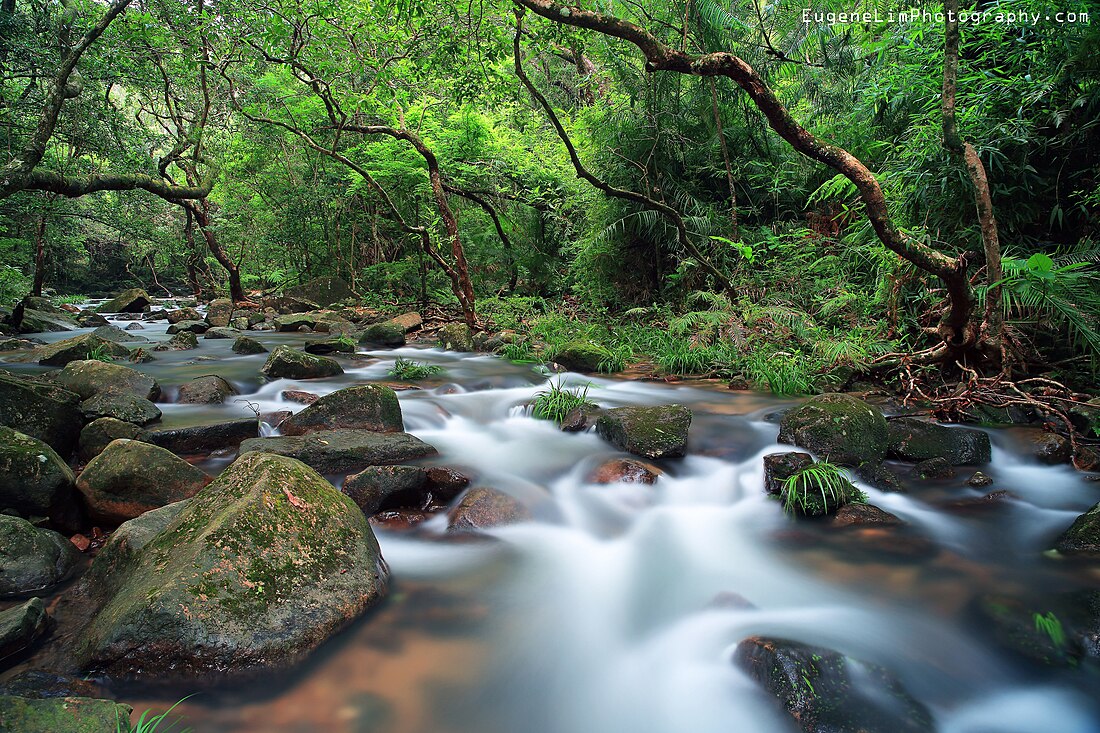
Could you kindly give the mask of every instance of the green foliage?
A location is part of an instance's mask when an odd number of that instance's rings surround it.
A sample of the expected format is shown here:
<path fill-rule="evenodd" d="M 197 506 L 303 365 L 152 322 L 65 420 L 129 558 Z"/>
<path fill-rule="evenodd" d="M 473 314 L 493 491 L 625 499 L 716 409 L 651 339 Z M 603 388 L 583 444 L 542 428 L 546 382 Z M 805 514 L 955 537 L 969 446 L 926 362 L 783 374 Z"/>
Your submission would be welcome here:
<path fill-rule="evenodd" d="M 596 406 L 588 398 L 589 385 L 579 388 L 565 388 L 560 381 L 556 383 L 551 383 L 548 389 L 538 392 L 532 404 L 532 416 L 537 419 L 548 420 L 560 423 L 573 411 L 584 406 Z"/>
<path fill-rule="evenodd" d="M 1064 647 L 1066 643 L 1066 636 L 1062 623 L 1053 612 L 1048 612 L 1044 615 L 1037 612 L 1033 614 L 1033 619 L 1036 630 L 1040 631 L 1048 636 L 1053 644 L 1057 647 Z"/>
<path fill-rule="evenodd" d="M 110 363 L 114 361 L 114 357 L 109 354 L 105 346 L 101 344 L 93 347 L 88 350 L 87 359 Z"/>
<path fill-rule="evenodd" d="M 389 376 L 402 380 L 413 381 L 444 374 L 446 369 L 438 365 L 431 365 L 413 361 L 400 357 L 395 360 L 394 364 L 388 372 Z"/>
<path fill-rule="evenodd" d="M 30 278 L 26 277 L 19 269 L 8 265 L 0 265 L 0 304 L 12 303 L 20 299 L 28 293 L 30 288 Z"/>
<path fill-rule="evenodd" d="M 176 730 L 176 726 L 181 724 L 183 719 L 179 717 L 173 721 L 168 720 L 169 714 L 190 696 L 178 701 L 167 710 L 157 715 L 151 715 L 152 711 L 148 709 L 142 712 L 137 722 L 127 729 L 132 733 L 188 733 L 192 730 L 188 728 Z M 118 721 L 115 730 L 119 733 L 123 730 L 122 721 Z"/>
<path fill-rule="evenodd" d="M 539 360 L 530 341 L 524 340 L 505 344 L 500 354 L 507 360 L 516 363 L 534 363 Z"/>
<path fill-rule="evenodd" d="M 792 474 L 783 484 L 780 490 L 780 500 L 786 512 L 811 515 L 823 513 L 824 507 L 835 507 L 848 503 L 865 503 L 867 498 L 864 493 L 853 487 L 845 469 L 837 465 L 824 461 L 818 461 Z"/>

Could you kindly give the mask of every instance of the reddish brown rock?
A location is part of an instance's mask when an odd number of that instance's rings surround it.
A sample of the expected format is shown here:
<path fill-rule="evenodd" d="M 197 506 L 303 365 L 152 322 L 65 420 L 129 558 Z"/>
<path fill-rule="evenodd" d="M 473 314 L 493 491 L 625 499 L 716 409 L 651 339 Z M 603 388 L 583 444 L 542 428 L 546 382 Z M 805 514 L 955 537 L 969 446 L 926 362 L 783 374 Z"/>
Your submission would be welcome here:
<path fill-rule="evenodd" d="M 591 472 L 588 477 L 588 482 L 599 484 L 624 483 L 637 483 L 652 485 L 663 472 L 660 468 L 643 461 L 627 458 L 617 458 L 606 461 Z"/>

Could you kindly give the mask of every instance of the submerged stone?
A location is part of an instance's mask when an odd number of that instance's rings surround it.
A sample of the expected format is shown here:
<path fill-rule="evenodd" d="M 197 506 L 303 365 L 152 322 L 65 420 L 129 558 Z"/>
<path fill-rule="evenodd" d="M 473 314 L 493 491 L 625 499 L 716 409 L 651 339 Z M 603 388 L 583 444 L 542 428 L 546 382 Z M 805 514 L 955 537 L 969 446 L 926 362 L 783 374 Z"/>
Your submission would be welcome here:
<path fill-rule="evenodd" d="M 510 495 L 495 489 L 483 487 L 469 489 L 456 506 L 452 508 L 448 514 L 448 531 L 453 533 L 474 532 L 485 529 L 529 520 L 532 516 L 526 506 Z"/>

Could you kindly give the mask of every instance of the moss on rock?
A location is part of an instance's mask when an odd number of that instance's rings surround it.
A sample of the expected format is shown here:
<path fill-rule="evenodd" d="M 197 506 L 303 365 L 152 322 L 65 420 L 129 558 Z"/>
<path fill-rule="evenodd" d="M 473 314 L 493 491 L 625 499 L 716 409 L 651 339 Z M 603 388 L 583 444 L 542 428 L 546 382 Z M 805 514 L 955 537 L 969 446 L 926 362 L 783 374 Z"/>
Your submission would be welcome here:
<path fill-rule="evenodd" d="M 0 425 L 4 425 L 45 442 L 62 456 L 68 456 L 74 448 L 83 421 L 79 409 L 80 397 L 76 393 L 56 385 L 0 371 Z"/>
<path fill-rule="evenodd" d="M 442 348 L 453 351 L 466 352 L 474 352 L 473 335 L 469 327 L 462 323 L 450 323 L 441 328 L 437 335 L 438 343 Z"/>
<path fill-rule="evenodd" d="M 72 543 L 56 532 L 37 528 L 21 518 L 0 514 L 0 597 L 35 592 L 51 587 L 65 578 L 76 563 L 78 553 Z"/>
<path fill-rule="evenodd" d="M 130 717 L 133 707 L 108 700 L 77 697 L 45 698 L 39 699 L 0 695 L 0 721 L 3 725 L 2 730 L 14 733 L 126 733 L 131 732 Z"/>
<path fill-rule="evenodd" d="M 74 474 L 64 460 L 45 442 L 6 427 L 0 426 L 0 510 L 13 510 L 25 517 L 41 517 L 48 516 L 55 519 L 67 514 L 74 497 L 72 493 Z"/>
<path fill-rule="evenodd" d="M 981 465 L 989 462 L 991 458 L 991 447 L 989 436 L 984 432 L 976 429 L 956 427 L 952 428 L 916 418 L 899 418 L 888 421 L 888 455 L 910 462 L 919 462 L 934 458 L 944 458 L 951 465 Z"/>
<path fill-rule="evenodd" d="M 271 379 L 281 378 L 298 379 L 324 378 L 338 375 L 343 373 L 343 369 L 338 362 L 331 358 L 309 354 L 295 350 L 288 346 L 282 344 L 272 352 L 261 370 L 262 374 Z"/>
<path fill-rule="evenodd" d="M 620 449 L 645 458 L 654 459 L 684 456 L 692 415 L 689 409 L 681 404 L 649 407 L 621 407 L 608 410 L 596 420 L 596 433 Z"/>
<path fill-rule="evenodd" d="M 553 361 L 572 371 L 583 372 L 595 372 L 599 370 L 601 365 L 611 362 L 612 354 L 605 348 L 587 341 L 573 341 L 566 344 L 551 355 Z"/>
<path fill-rule="evenodd" d="M 283 435 L 301 435 L 322 430 L 345 429 L 358 429 L 385 432 L 400 432 L 404 429 L 400 404 L 394 390 L 383 385 L 367 384 L 342 389 L 321 397 L 303 410 L 283 421 L 279 427 Z"/>
<path fill-rule="evenodd" d="M 779 442 L 797 445 L 833 462 L 845 465 L 857 466 L 863 463 L 880 463 L 886 456 L 888 440 L 887 423 L 880 410 L 857 398 L 842 394 L 826 394 L 814 397 L 786 414 L 780 423 Z"/>

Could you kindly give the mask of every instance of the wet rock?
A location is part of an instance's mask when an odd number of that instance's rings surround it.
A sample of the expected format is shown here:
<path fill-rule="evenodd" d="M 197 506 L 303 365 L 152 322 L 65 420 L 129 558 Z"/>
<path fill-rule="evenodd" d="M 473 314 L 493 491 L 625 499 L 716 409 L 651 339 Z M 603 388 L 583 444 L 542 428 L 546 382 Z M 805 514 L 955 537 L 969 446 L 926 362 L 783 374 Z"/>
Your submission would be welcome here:
<path fill-rule="evenodd" d="M 435 448 L 406 433 L 381 433 L 363 430 L 334 430 L 315 432 L 307 435 L 260 438 L 252 438 L 241 443 L 240 454 L 256 451 L 287 456 L 300 460 L 321 473 L 330 474 L 346 474 L 359 471 L 370 466 L 400 464 L 436 454 Z"/>
<path fill-rule="evenodd" d="M 763 459 L 764 465 L 764 486 L 765 492 L 771 495 L 778 496 L 782 493 L 783 486 L 788 479 L 800 471 L 814 464 L 814 460 L 810 454 L 801 452 L 785 452 L 766 455 Z"/>
<path fill-rule="evenodd" d="M 283 332 L 313 331 L 324 332 L 334 331 L 333 326 L 338 325 L 341 332 L 348 323 L 344 317 L 334 311 L 324 310 L 316 310 L 305 312 L 279 316 L 274 319 L 276 330 Z"/>
<path fill-rule="evenodd" d="M 1065 555 L 1085 555 L 1094 557 L 1100 555 L 1100 502 L 1077 518 L 1073 523 L 1058 539 L 1055 544 L 1055 549 Z"/>
<path fill-rule="evenodd" d="M 147 293 L 139 288 L 133 288 L 122 291 L 119 295 L 96 308 L 96 313 L 141 313 L 151 302 Z"/>
<path fill-rule="evenodd" d="M 454 469 L 443 467 L 432 467 L 427 470 L 427 483 L 429 489 L 437 499 L 448 502 L 459 495 L 470 483 L 470 479 L 462 473 Z"/>
<path fill-rule="evenodd" d="M 98 456 L 91 461 L 77 479 L 76 486 L 83 496 L 91 520 L 115 526 L 153 509 L 190 498 L 212 479 L 203 472 L 165 449 L 137 440 L 118 439 L 109 444 Z"/>
<path fill-rule="evenodd" d="M 666 405 L 651 407 L 621 407 L 608 410 L 597 420 L 596 431 L 600 436 L 620 449 L 644 458 L 655 459 L 684 456 L 692 414 L 689 409 L 681 405 Z"/>
<path fill-rule="evenodd" d="M 182 331 L 172 335 L 166 342 L 163 342 L 154 347 L 154 351 L 185 350 L 193 349 L 198 347 L 198 339 L 196 333 L 189 331 Z"/>
<path fill-rule="evenodd" d="M 1042 605 L 1003 595 L 986 594 L 976 600 L 974 607 L 980 627 L 988 631 L 999 645 L 1031 660 L 1047 666 L 1075 666 L 1082 650 L 1068 631 L 1066 624 L 1068 617 L 1061 603 L 1055 602 Z M 1059 605 L 1057 612 L 1050 605 Z"/>
<path fill-rule="evenodd" d="M 78 336 L 38 347 L 28 355 L 28 360 L 35 361 L 42 365 L 51 366 L 64 366 L 72 362 L 89 359 L 93 354 L 106 358 L 123 359 L 129 356 L 129 349 L 121 344 L 99 338 L 92 333 L 87 333 Z"/>
<path fill-rule="evenodd" d="M 319 399 L 319 395 L 303 391 L 295 390 L 285 390 L 280 393 L 283 400 L 305 405 L 310 405 Z"/>
<path fill-rule="evenodd" d="M 397 347 L 406 344 L 406 331 L 404 327 L 398 324 L 390 322 L 382 322 L 367 327 L 360 338 L 360 344 L 367 345 L 375 345 L 389 347 Z"/>
<path fill-rule="evenodd" d="M 319 398 L 303 410 L 285 420 L 279 427 L 283 435 L 294 436 L 323 430 L 354 429 L 388 432 L 399 432 L 403 430 L 403 423 L 401 409 L 396 393 L 390 388 L 374 384 L 367 384 L 341 389 Z"/>
<path fill-rule="evenodd" d="M 234 353 L 245 355 L 264 353 L 268 351 L 265 346 L 257 340 L 247 336 L 238 337 L 231 348 Z"/>
<path fill-rule="evenodd" d="M 167 334 L 172 335 L 184 332 L 191 332 L 197 334 L 205 333 L 211 326 L 205 321 L 201 320 L 189 320 L 187 321 L 180 321 L 169 326 L 166 331 Z"/>
<path fill-rule="evenodd" d="M 1100 450 L 1089 446 L 1079 445 L 1075 454 L 1073 462 L 1075 467 L 1079 470 L 1084 471 L 1096 471 L 1100 470 Z"/>
<path fill-rule="evenodd" d="M 190 500 L 182 500 L 144 513 L 123 523 L 114 531 L 96 556 L 92 566 L 82 580 L 83 585 L 98 602 L 108 597 L 137 564 L 141 553 L 145 546 L 167 528 L 189 504 Z"/>
<path fill-rule="evenodd" d="M 780 424 L 779 441 L 800 446 L 830 461 L 841 464 L 857 466 L 863 463 L 881 464 L 887 449 L 887 423 L 880 410 L 857 398 L 842 394 L 824 394 L 812 398 L 784 415 Z"/>
<path fill-rule="evenodd" d="M 351 299 L 359 300 L 360 296 L 352 290 L 346 281 L 341 278 L 332 276 L 316 277 L 298 286 L 289 287 L 284 289 L 284 296 L 310 301 L 325 308 Z"/>
<path fill-rule="evenodd" d="M 158 420 L 161 416 L 161 411 L 150 401 L 128 392 L 105 391 L 97 394 L 81 403 L 80 408 L 85 420 L 93 421 L 102 417 L 110 417 L 137 425 L 142 426 Z"/>
<path fill-rule="evenodd" d="M 21 518 L 0 514 L 0 597 L 38 592 L 52 586 L 65 579 L 76 563 L 79 554 L 70 542 L 63 536 L 53 531 L 37 528 Z"/>
<path fill-rule="evenodd" d="M 193 308 L 186 307 L 180 309 L 167 312 L 165 317 L 169 324 L 174 325 L 182 322 L 189 321 L 199 322 L 203 320 L 203 315 Z"/>
<path fill-rule="evenodd" d="M 431 504 L 432 498 L 427 489 L 427 472 L 424 468 L 412 466 L 373 466 L 346 478 L 342 489 L 366 515 L 370 516 L 382 510 L 423 509 Z"/>
<path fill-rule="evenodd" d="M 4 731 L 35 733 L 127 733 L 131 732 L 130 719 L 133 707 L 109 700 L 75 697 L 41 698 L 29 698 L 13 696 L 0 696 L 0 722 L 4 723 Z"/>
<path fill-rule="evenodd" d="M 6 427 L 0 427 L 0 510 L 12 510 L 27 518 L 49 516 L 52 520 L 65 524 L 73 509 L 73 473 L 63 459 L 45 442 Z"/>
<path fill-rule="evenodd" d="M 864 463 L 854 468 L 854 474 L 861 480 L 873 487 L 883 491 L 898 493 L 904 493 L 906 489 L 897 475 L 883 463 Z"/>
<path fill-rule="evenodd" d="M 60 332 L 74 330 L 78 325 L 77 321 L 67 314 L 63 313 L 51 313 L 25 308 L 19 329 L 19 333 Z"/>
<path fill-rule="evenodd" d="M 61 697 L 98 697 L 103 693 L 97 684 L 74 677 L 34 669 L 23 671 L 0 685 L 0 696 L 13 696 L 39 699 Z M 112 728 L 105 733 L 115 733 Z"/>
<path fill-rule="evenodd" d="M 876 526 L 880 527 L 899 526 L 904 524 L 900 518 L 873 505 L 862 503 L 850 503 L 840 508 L 833 517 L 830 525 L 838 528 Z"/>
<path fill-rule="evenodd" d="M 142 315 L 142 320 L 146 322 L 160 320 L 167 320 L 168 310 L 161 308 L 148 310 Z"/>
<path fill-rule="evenodd" d="M 1035 422 L 1041 419 L 1039 413 L 1031 405 L 1010 405 L 1006 407 L 997 407 L 980 403 L 975 403 L 969 409 L 977 421 L 983 424 L 1000 425 L 1023 425 Z"/>
<path fill-rule="evenodd" d="M 354 354 L 356 349 L 354 340 L 345 337 L 341 337 L 307 342 L 304 347 L 304 351 L 309 354 L 322 355 L 337 353 Z"/>
<path fill-rule="evenodd" d="M 596 372 L 611 359 L 612 355 L 606 348 L 584 341 L 574 341 L 566 344 L 550 356 L 552 360 L 571 371 L 582 372 Z"/>
<path fill-rule="evenodd" d="M 901 417 L 889 420 L 890 457 L 916 463 L 933 458 L 942 458 L 954 466 L 979 466 L 990 461 L 989 436 L 980 429 L 957 427 L 947 427 L 912 417 Z"/>
<path fill-rule="evenodd" d="M 972 487 L 979 488 L 988 486 L 993 484 L 993 479 L 980 471 L 976 471 L 967 481 L 967 484 Z"/>
<path fill-rule="evenodd" d="M 81 327 L 90 328 L 106 325 L 109 323 L 107 319 L 91 310 L 82 310 L 77 317 L 77 322 Z"/>
<path fill-rule="evenodd" d="M 526 521 L 532 517 L 526 506 L 508 494 L 491 488 L 478 487 L 468 490 L 456 506 L 452 508 L 448 514 L 448 532 L 454 533 L 473 532 L 498 526 Z"/>
<path fill-rule="evenodd" d="M 1082 435 L 1100 437 L 1100 398 L 1094 398 L 1085 403 L 1076 403 L 1067 410 L 1071 423 Z"/>
<path fill-rule="evenodd" d="M 177 402 L 188 404 L 223 404 L 228 397 L 235 396 L 239 394 L 235 387 L 221 377 L 214 375 L 206 375 L 194 379 L 180 387 Z"/>
<path fill-rule="evenodd" d="M 1069 440 L 1058 434 L 1047 432 L 1032 432 L 1028 436 L 1032 454 L 1042 463 L 1049 465 L 1055 465 L 1069 462 L 1072 455 L 1072 447 Z"/>
<path fill-rule="evenodd" d="M 864 501 L 866 497 L 844 476 L 839 477 L 825 488 L 808 476 L 796 474 L 790 489 L 786 489 L 786 481 L 780 484 L 780 495 L 783 505 L 784 511 L 792 513 L 795 517 L 817 517 L 834 514 L 844 506 Z"/>
<path fill-rule="evenodd" d="M 157 381 L 148 375 L 125 366 L 92 360 L 71 362 L 54 377 L 61 386 L 74 392 L 85 400 L 95 395 L 105 392 L 124 392 L 150 400 L 157 399 L 162 391 Z"/>
<path fill-rule="evenodd" d="M 103 340 L 121 344 L 145 341 L 142 337 L 131 334 L 126 331 L 131 330 L 143 329 L 140 323 L 131 323 L 125 330 L 113 325 L 106 325 L 98 327 L 91 332 L 91 334 Z M 137 329 L 130 328 L 137 325 Z"/>
<path fill-rule="evenodd" d="M 139 551 L 128 572 L 121 575 L 85 631 L 76 651 L 80 664 L 123 675 L 163 675 L 166 669 L 181 673 L 208 670 L 235 672 L 265 668 L 283 668 L 298 661 L 384 596 L 386 589 L 386 573 L 376 539 L 359 507 L 307 466 L 285 457 L 253 453 L 241 456 Z"/>
<path fill-rule="evenodd" d="M 473 335 L 469 327 L 462 323 L 452 323 L 446 325 L 438 331 L 437 335 L 438 343 L 442 348 L 453 351 L 466 352 L 470 352 L 474 351 L 473 340 Z"/>
<path fill-rule="evenodd" d="M 102 417 L 93 421 L 84 427 L 80 434 L 78 453 L 80 460 L 86 462 L 98 455 L 113 441 L 117 439 L 134 439 L 143 431 L 133 423 L 126 422 L 110 417 Z"/>
<path fill-rule="evenodd" d="M 183 455 L 204 453 L 216 450 L 239 446 L 244 440 L 257 437 L 259 433 L 258 421 L 252 417 L 216 423 L 190 426 L 182 428 L 171 428 L 141 431 L 138 439 L 166 449 L 173 453 Z"/>
<path fill-rule="evenodd" d="M 558 427 L 564 432 L 582 432 L 595 425 L 597 420 L 605 413 L 604 409 L 594 405 L 583 405 L 573 410 L 567 414 Z"/>
<path fill-rule="evenodd" d="M 929 480 L 934 479 L 942 480 L 954 478 L 956 474 L 951 464 L 946 458 L 940 457 L 934 457 L 922 461 L 916 464 L 914 470 L 917 476 L 923 479 Z"/>
<path fill-rule="evenodd" d="M 945 510 L 957 512 L 970 512 L 986 510 L 1002 506 L 1009 500 L 1015 498 L 1005 489 L 991 492 L 979 497 L 968 497 L 947 502 L 941 505 Z"/>
<path fill-rule="evenodd" d="M 43 602 L 40 598 L 33 598 L 25 603 L 0 612 L 0 666 L 6 657 L 25 651 L 49 631 L 50 621 Z"/>
<path fill-rule="evenodd" d="M 242 336 L 241 331 L 235 328 L 225 327 L 212 327 L 204 333 L 203 338 L 215 340 L 237 339 Z"/>
<path fill-rule="evenodd" d="M 271 379 L 283 378 L 298 379 L 324 378 L 342 374 L 343 370 L 339 363 L 330 358 L 312 355 L 297 351 L 285 345 L 281 345 L 273 351 L 261 369 L 262 374 Z"/>
<path fill-rule="evenodd" d="M 402 328 L 406 334 L 417 330 L 421 328 L 423 323 L 421 315 L 416 312 L 410 312 L 391 318 L 388 322 Z"/>
<path fill-rule="evenodd" d="M 82 422 L 82 417 L 79 410 L 80 396 L 76 393 L 52 383 L 24 377 L 0 371 L 0 425 L 4 425 L 45 442 L 63 456 L 68 456 L 75 446 Z"/>
<path fill-rule="evenodd" d="M 212 327 L 227 327 L 232 319 L 234 310 L 234 305 L 231 299 L 214 299 L 208 306 L 205 320 Z"/>
<path fill-rule="evenodd" d="M 776 638 L 750 637 L 739 644 L 734 654 L 734 664 L 753 679 L 789 713 L 804 733 L 932 733 L 935 728 L 930 712 L 907 692 L 897 678 L 880 666 L 848 657 L 829 649 Z"/>
<path fill-rule="evenodd" d="M 131 331 L 144 330 L 145 328 L 141 323 L 137 322 L 133 322 L 127 326 L 124 330 L 127 331 Z"/>
<path fill-rule="evenodd" d="M 598 484 L 625 483 L 638 483 L 652 485 L 663 472 L 660 468 L 648 463 L 634 459 L 617 458 L 606 461 L 591 472 L 587 478 L 588 482 Z"/>

